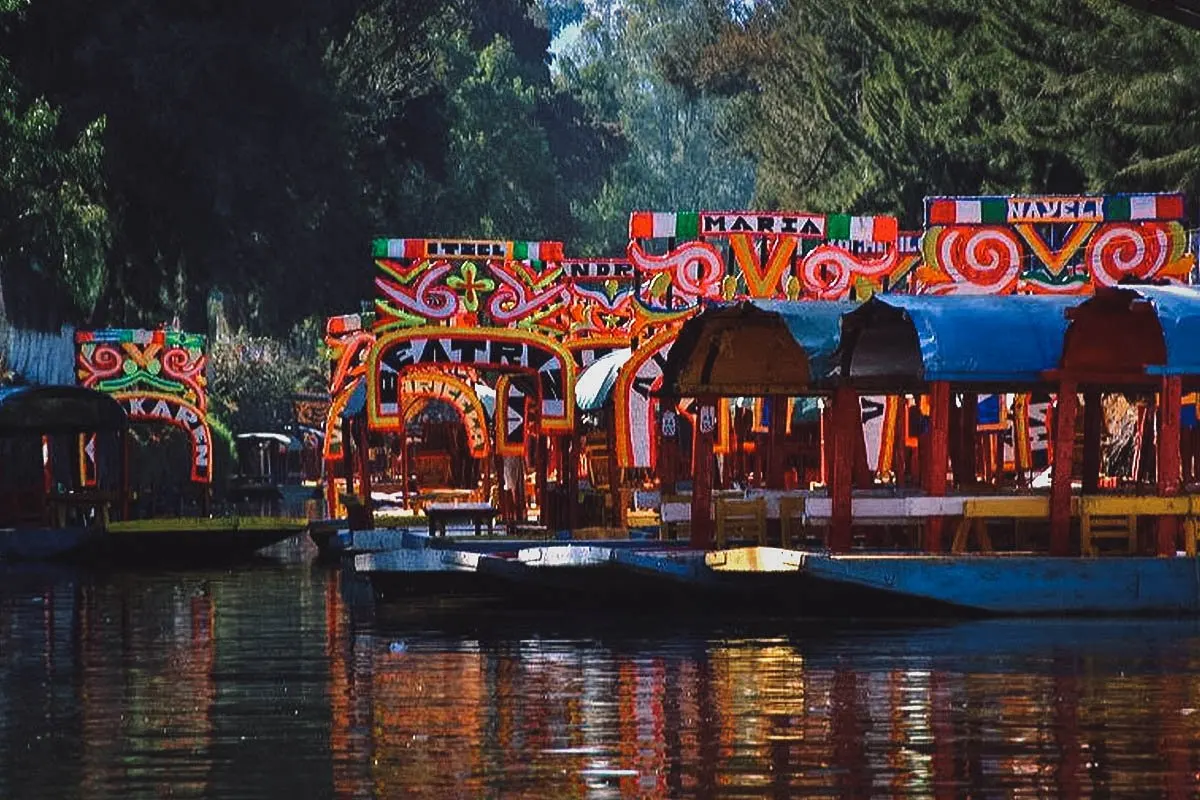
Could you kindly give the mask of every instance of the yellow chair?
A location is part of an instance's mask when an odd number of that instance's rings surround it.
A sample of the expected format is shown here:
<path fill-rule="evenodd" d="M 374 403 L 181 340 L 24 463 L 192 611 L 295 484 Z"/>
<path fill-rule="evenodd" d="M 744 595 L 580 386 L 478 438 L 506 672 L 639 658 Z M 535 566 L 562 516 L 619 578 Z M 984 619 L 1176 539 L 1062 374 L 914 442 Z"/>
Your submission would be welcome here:
<path fill-rule="evenodd" d="M 1138 517 L 1131 505 L 1120 502 L 1128 498 L 1112 497 L 1084 497 L 1081 502 L 1081 555 L 1086 556 L 1100 556 L 1101 549 L 1097 544 L 1110 541 L 1124 542 L 1124 553 L 1134 553 L 1137 547 L 1137 523 Z"/>
<path fill-rule="evenodd" d="M 762 498 L 751 500 L 724 498 L 717 498 L 716 503 L 716 549 L 724 549 L 731 540 L 750 541 L 757 544 L 765 544 L 766 518 L 766 499 Z"/>
<path fill-rule="evenodd" d="M 682 495 L 662 495 L 660 501 L 660 540 L 664 541 L 690 537 L 690 521 L 668 521 L 663 518 L 662 509 L 669 504 L 690 504 L 692 498 Z"/>
<path fill-rule="evenodd" d="M 1197 523 L 1197 518 L 1200 514 L 1200 495 L 1189 495 L 1189 515 L 1185 518 L 1183 526 L 1185 541 L 1185 549 L 1189 557 L 1195 557 L 1197 553 L 1197 539 L 1200 535 L 1200 527 Z"/>
<path fill-rule="evenodd" d="M 779 497 L 779 503 L 781 547 L 785 549 L 792 549 L 794 539 L 802 537 L 805 530 L 804 522 L 805 500 L 803 496 L 785 496 Z"/>

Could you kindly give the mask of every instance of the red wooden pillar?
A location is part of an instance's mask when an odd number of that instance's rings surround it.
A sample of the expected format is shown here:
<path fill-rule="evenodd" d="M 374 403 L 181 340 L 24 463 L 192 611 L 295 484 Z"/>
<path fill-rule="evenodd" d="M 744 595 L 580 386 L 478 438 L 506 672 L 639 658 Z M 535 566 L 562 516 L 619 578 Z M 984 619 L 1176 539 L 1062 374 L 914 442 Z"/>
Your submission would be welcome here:
<path fill-rule="evenodd" d="M 561 479 L 566 485 L 567 521 L 568 528 L 573 532 L 578 526 L 579 520 L 579 500 L 578 483 L 581 442 L 574 433 L 563 437 L 565 477 Z"/>
<path fill-rule="evenodd" d="M 832 443 L 832 455 L 828 478 L 829 493 L 831 500 L 831 513 L 829 543 L 831 551 L 837 553 L 850 552 L 853 540 L 852 495 L 856 449 L 855 437 L 862 438 L 861 413 L 856 391 L 850 387 L 839 386 L 834 395 L 830 417 L 832 431 L 827 428 Z"/>
<path fill-rule="evenodd" d="M 539 510 L 539 523 L 544 526 L 549 526 L 553 521 L 548 519 L 547 506 L 547 487 L 549 460 L 548 436 L 539 432 L 534 441 L 535 494 Z"/>
<path fill-rule="evenodd" d="M 1181 410 L 1182 388 L 1181 377 L 1172 375 L 1163 377 L 1160 389 L 1160 400 L 1158 404 L 1158 434 L 1156 438 L 1156 474 L 1158 495 L 1166 498 L 1179 494 L 1181 475 Z M 1179 518 L 1174 516 L 1160 516 L 1157 521 L 1156 551 L 1158 556 L 1173 556 L 1178 548 Z"/>
<path fill-rule="evenodd" d="M 925 491 L 930 496 L 940 497 L 946 494 L 946 478 L 949 466 L 949 442 L 950 384 L 941 380 L 930 385 L 930 426 L 927 453 L 922 453 L 922 466 L 924 470 Z M 943 547 L 943 533 L 945 522 L 944 517 L 936 516 L 926 520 L 925 549 L 930 552 L 940 552 Z"/>
<path fill-rule="evenodd" d="M 766 487 L 770 489 L 784 489 L 785 440 L 787 419 L 788 398 L 779 394 L 769 397 L 770 407 L 769 434 L 769 457 L 766 473 Z"/>
<path fill-rule="evenodd" d="M 1101 443 L 1103 428 L 1103 416 L 1101 404 L 1101 394 L 1098 390 L 1090 388 L 1084 390 L 1084 420 L 1082 464 L 1082 494 L 1095 494 L 1099 491 L 1101 464 Z"/>
<path fill-rule="evenodd" d="M 1050 554 L 1054 556 L 1066 556 L 1070 552 L 1071 510 L 1071 486 L 1077 405 L 1077 383 L 1068 379 L 1060 382 L 1054 418 L 1055 426 L 1053 441 L 1053 461 L 1051 470 L 1050 521 Z"/>
<path fill-rule="evenodd" d="M 713 491 L 713 458 L 717 421 L 717 398 L 710 396 L 697 398 L 697 421 L 693 439 L 693 486 L 690 525 L 690 547 L 700 549 L 707 549 L 712 546 L 713 532 L 713 521 L 711 507 Z"/>
<path fill-rule="evenodd" d="M 819 469 L 821 483 L 828 487 L 832 485 L 831 473 L 833 465 L 834 439 L 834 433 L 837 427 L 833 424 L 834 414 L 833 398 L 829 398 L 822 405 L 819 418 L 819 432 L 820 440 L 819 444 L 820 462 Z"/>
<path fill-rule="evenodd" d="M 616 441 L 615 410 L 610 406 L 607 413 L 608 437 L 610 445 L 607 462 L 607 477 L 609 496 L 608 502 L 611 506 L 614 521 L 616 526 L 623 525 L 621 503 L 621 471 L 616 456 Z M 671 477 L 671 491 L 674 491 L 674 477 Z M 660 441 L 660 449 L 659 458 L 662 459 L 662 449 Z"/>

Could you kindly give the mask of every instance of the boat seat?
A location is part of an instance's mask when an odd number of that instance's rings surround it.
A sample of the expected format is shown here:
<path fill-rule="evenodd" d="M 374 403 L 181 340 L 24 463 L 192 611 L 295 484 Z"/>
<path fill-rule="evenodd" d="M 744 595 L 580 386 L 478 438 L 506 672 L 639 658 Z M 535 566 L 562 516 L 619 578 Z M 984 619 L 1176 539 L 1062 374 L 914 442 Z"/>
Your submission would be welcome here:
<path fill-rule="evenodd" d="M 806 530 L 804 524 L 805 498 L 801 496 L 780 496 L 779 501 L 780 527 L 780 546 L 785 549 L 792 549 L 795 541 L 803 536 Z"/>
<path fill-rule="evenodd" d="M 1197 556 L 1197 540 L 1200 535 L 1200 499 L 1200 495 L 1190 495 L 1189 500 L 1189 507 L 1188 514 L 1184 521 L 1183 528 L 1185 541 L 1184 546 L 1188 556 L 1193 557 Z"/>
<path fill-rule="evenodd" d="M 716 498 L 716 549 L 725 549 L 731 541 L 748 541 L 758 544 L 765 544 L 766 524 L 766 498 L 759 498 L 751 500 L 724 498 Z"/>
<path fill-rule="evenodd" d="M 973 498 L 964 501 L 963 514 L 956 531 L 951 548 L 952 553 L 962 553 L 968 550 L 971 535 L 975 536 L 979 552 L 993 552 L 993 547 L 987 525 L 990 520 L 1008 519 L 1016 523 L 1021 520 L 1047 520 L 1049 516 L 1049 498 L 1037 496 Z"/>
<path fill-rule="evenodd" d="M 669 504 L 690 504 L 691 498 L 686 496 L 678 495 L 662 495 L 660 502 L 660 540 L 669 541 L 690 537 L 690 521 L 681 521 L 667 520 L 662 513 L 662 508 Z"/>

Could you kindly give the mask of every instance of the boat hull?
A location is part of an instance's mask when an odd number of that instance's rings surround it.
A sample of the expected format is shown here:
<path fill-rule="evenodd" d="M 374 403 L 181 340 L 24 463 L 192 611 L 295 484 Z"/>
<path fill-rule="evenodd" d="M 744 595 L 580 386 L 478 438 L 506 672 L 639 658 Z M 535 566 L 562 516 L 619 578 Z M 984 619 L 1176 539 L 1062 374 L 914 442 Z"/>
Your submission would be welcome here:
<path fill-rule="evenodd" d="M 1200 614 L 1200 563 L 1194 558 L 1114 557 L 1098 558 L 992 555 L 936 556 L 900 555 L 847 555 L 803 554 L 796 574 L 803 583 L 815 582 L 842 599 L 857 605 L 877 606 L 884 615 L 900 603 L 966 615 L 1014 616 L 1053 616 L 1192 615 Z"/>
<path fill-rule="evenodd" d="M 0 529 L 0 561 L 24 562 L 29 561 L 60 561 L 69 560 L 90 541 L 104 535 L 103 531 L 98 529 L 78 527 L 80 528 L 14 528 Z"/>

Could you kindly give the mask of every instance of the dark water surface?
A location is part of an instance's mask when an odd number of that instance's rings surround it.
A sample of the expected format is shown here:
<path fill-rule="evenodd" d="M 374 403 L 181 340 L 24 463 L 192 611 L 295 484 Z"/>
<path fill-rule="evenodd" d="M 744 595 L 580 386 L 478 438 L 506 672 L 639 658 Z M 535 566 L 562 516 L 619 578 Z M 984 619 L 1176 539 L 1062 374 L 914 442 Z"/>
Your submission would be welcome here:
<path fill-rule="evenodd" d="M 361 587 L 332 569 L 308 564 L 298 546 L 282 549 L 276 562 L 226 572 L 101 574 L 36 567 L 0 569 L 0 798 L 269 797 L 839 797 L 1196 796 L 1200 785 L 1200 626 L 1189 622 L 995 622 L 917 627 L 839 627 L 766 619 L 750 624 L 708 619 L 641 620 L 479 612 L 434 604 L 373 613 Z"/>

